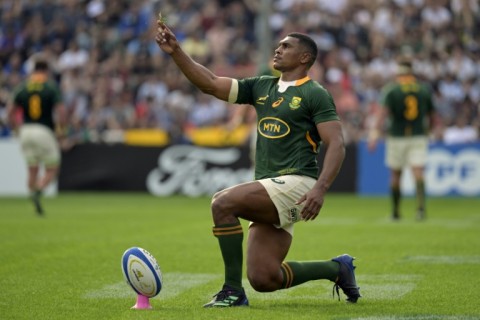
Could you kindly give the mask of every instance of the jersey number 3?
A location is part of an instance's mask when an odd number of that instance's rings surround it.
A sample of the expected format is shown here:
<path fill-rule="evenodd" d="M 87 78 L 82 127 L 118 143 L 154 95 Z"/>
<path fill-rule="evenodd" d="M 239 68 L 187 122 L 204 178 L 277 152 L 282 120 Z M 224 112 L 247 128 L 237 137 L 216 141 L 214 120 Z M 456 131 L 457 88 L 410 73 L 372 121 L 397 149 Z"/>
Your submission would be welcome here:
<path fill-rule="evenodd" d="M 410 121 L 415 120 L 418 116 L 419 112 L 418 107 L 418 100 L 416 96 L 412 95 L 407 95 L 409 96 L 406 96 L 404 101 L 405 105 L 404 115 L 405 119 L 409 120 Z"/>
<path fill-rule="evenodd" d="M 36 120 L 40 118 L 42 110 L 41 105 L 41 100 L 39 95 L 35 94 L 35 95 L 30 96 L 29 100 L 28 111 L 29 115 L 31 119 Z"/>

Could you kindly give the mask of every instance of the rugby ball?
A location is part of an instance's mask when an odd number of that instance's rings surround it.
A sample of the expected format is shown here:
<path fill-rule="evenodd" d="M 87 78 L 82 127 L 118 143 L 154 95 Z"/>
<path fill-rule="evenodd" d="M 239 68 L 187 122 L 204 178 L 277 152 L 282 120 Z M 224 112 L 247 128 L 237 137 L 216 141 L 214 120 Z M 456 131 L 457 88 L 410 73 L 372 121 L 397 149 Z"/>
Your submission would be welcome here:
<path fill-rule="evenodd" d="M 155 258 L 145 249 L 138 247 L 133 247 L 126 250 L 123 255 L 121 261 L 122 270 L 126 281 L 137 294 L 150 298 L 158 295 L 162 288 L 162 274 L 159 266 Z"/>

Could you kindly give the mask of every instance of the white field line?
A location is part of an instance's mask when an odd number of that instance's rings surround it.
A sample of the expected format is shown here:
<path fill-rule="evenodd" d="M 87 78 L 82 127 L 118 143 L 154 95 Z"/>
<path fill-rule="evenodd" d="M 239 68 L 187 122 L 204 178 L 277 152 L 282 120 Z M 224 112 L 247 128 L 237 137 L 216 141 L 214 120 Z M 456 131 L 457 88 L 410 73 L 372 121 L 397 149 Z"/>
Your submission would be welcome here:
<path fill-rule="evenodd" d="M 409 262 L 425 264 L 480 264 L 480 256 L 433 256 L 421 255 L 419 256 L 408 256 L 403 259 L 402 262 Z"/>
<path fill-rule="evenodd" d="M 395 300 L 400 298 L 413 291 L 416 287 L 416 283 L 422 279 L 422 276 L 416 275 L 402 275 L 389 274 L 385 275 L 356 275 L 357 284 L 360 288 L 360 292 L 364 299 L 373 300 Z M 259 293 L 253 290 L 247 283 L 245 287 L 248 296 L 260 300 L 279 300 L 283 299 L 304 301 L 309 299 L 312 300 L 329 300 L 333 298 L 332 293 L 333 283 L 325 279 L 320 281 L 313 281 L 285 290 L 281 290 L 270 293 Z M 340 299 L 343 300 L 346 298 L 340 290 Z"/>
<path fill-rule="evenodd" d="M 418 225 L 443 227 L 449 229 L 469 229 L 480 226 L 479 218 L 475 216 L 469 216 L 462 218 L 445 218 L 427 217 L 426 221 L 419 222 L 415 220 L 414 213 L 407 215 L 406 212 L 401 220 L 393 222 L 388 215 L 381 215 L 377 218 L 370 219 L 364 219 L 352 217 L 345 218 L 341 217 L 320 217 L 312 223 L 301 223 L 298 228 L 316 228 L 324 226 L 349 226 L 367 223 L 371 225 L 379 225 L 383 226 L 386 225 L 403 226 Z"/>
<path fill-rule="evenodd" d="M 163 299 L 167 299 L 172 298 L 194 287 L 202 285 L 220 277 L 220 276 L 212 274 L 201 274 L 179 273 L 165 273 L 163 276 L 162 289 L 160 294 Z M 122 281 L 117 283 L 104 286 L 105 287 L 99 289 L 90 291 L 85 294 L 83 298 L 92 299 L 123 298 L 132 297 L 136 297 L 136 294 L 130 286 L 124 281 Z"/>
<path fill-rule="evenodd" d="M 459 315 L 455 316 L 448 315 L 417 315 L 415 316 L 389 316 L 367 317 L 355 318 L 351 318 L 351 320 L 471 320 L 480 319 L 480 317 L 466 316 Z"/>
<path fill-rule="evenodd" d="M 413 291 L 416 287 L 416 283 L 423 278 L 417 275 L 391 275 L 361 275 L 357 276 L 357 281 L 361 293 L 364 299 L 373 300 L 396 300 Z M 270 293 L 262 293 L 256 292 L 249 284 L 245 278 L 244 283 L 247 297 L 260 300 L 283 300 L 283 299 L 304 301 L 307 300 L 328 300 L 333 299 L 332 294 L 333 283 L 327 280 L 313 281 L 285 290 L 280 290 Z M 220 280 L 221 276 L 212 274 L 169 273 L 163 274 L 163 286 L 160 295 L 162 300 L 171 299 L 194 287 L 203 285 L 213 280 Z M 99 299 L 136 297 L 135 292 L 130 288 L 128 284 L 122 281 L 114 284 L 107 285 L 99 289 L 89 291 L 83 297 L 87 299 Z M 340 289 L 341 300 L 346 299 Z"/>

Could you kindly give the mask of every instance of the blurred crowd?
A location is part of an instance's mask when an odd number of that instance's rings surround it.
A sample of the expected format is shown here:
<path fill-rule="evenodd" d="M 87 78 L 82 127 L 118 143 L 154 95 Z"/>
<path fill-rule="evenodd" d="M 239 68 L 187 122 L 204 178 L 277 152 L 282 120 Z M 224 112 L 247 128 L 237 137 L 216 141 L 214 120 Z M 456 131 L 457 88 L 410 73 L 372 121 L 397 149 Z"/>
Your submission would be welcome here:
<path fill-rule="evenodd" d="M 201 93 L 192 87 L 171 61 L 159 49 L 154 40 L 157 16 L 160 11 L 183 45 L 184 50 L 217 74 L 241 78 L 267 72 L 260 60 L 258 30 L 261 0 L 210 0 L 1 0 L 0 5 L 0 130 L 2 135 L 10 135 L 11 131 L 6 123 L 5 106 L 13 88 L 28 75 L 32 56 L 40 53 L 49 57 L 55 80 L 60 84 L 69 117 L 69 124 L 64 130 L 70 145 L 86 142 L 116 142 L 122 131 L 134 128 L 160 128 L 168 132 L 172 143 L 187 143 L 184 133 L 187 129 L 252 121 L 246 116 L 239 120 L 237 110 L 246 106 L 231 106 Z M 318 60 L 310 76 L 331 90 L 344 123 L 346 141 L 352 143 L 365 138 L 379 107 L 380 88 L 393 78 L 398 56 L 412 57 L 414 70 L 420 77 L 431 84 L 438 113 L 431 136 L 432 140 L 450 143 L 478 141 L 480 124 L 480 3 L 475 0 L 273 0 L 268 22 L 272 33 L 271 56 L 278 41 L 290 31 L 308 32 L 315 40 L 320 50 Z"/>

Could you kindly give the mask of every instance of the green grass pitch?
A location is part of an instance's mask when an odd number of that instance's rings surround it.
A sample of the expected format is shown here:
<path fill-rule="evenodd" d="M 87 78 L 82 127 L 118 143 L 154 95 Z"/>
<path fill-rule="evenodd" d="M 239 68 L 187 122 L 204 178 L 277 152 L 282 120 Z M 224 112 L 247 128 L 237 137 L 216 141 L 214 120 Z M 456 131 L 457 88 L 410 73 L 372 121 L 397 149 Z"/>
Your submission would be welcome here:
<path fill-rule="evenodd" d="M 414 220 L 414 198 L 406 198 L 402 204 L 403 218 L 399 223 L 388 220 L 389 200 L 385 197 L 364 198 L 353 195 L 329 194 L 320 216 L 314 222 L 298 223 L 288 260 L 325 260 L 346 252 L 355 256 L 357 280 L 363 296 L 356 305 L 351 305 L 332 297 L 332 283 L 326 280 L 310 282 L 301 286 L 272 293 L 257 293 L 244 281 L 251 307 L 218 310 L 201 308 L 223 284 L 223 267 L 217 241 L 211 233 L 210 197 L 190 198 L 180 196 L 161 198 L 139 193 L 60 193 L 57 197 L 44 199 L 46 217 L 38 218 L 26 198 L 0 197 L 0 319 L 60 319 L 64 320 L 125 319 L 342 319 L 480 319 L 480 198 L 429 198 L 428 203 L 428 219 L 422 223 Z M 150 300 L 154 310 L 130 310 L 136 298 L 132 289 L 124 282 L 120 262 L 123 252 L 133 246 L 140 246 L 151 252 L 157 259 L 164 275 L 164 286 L 159 295 Z M 243 221 L 244 231 L 248 224 Z"/>

